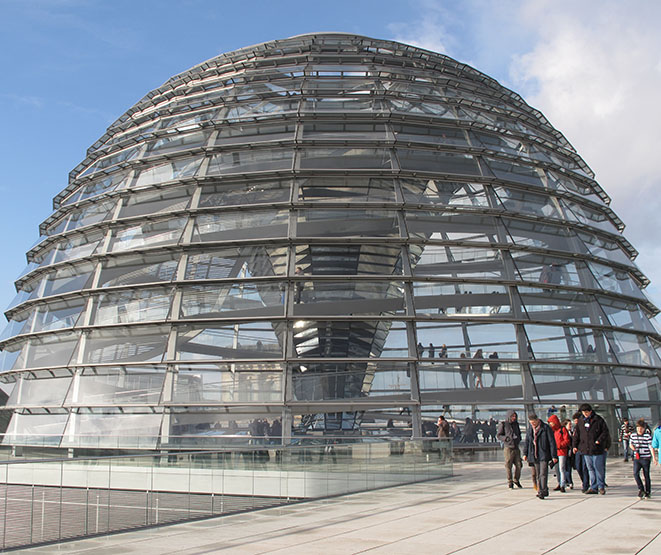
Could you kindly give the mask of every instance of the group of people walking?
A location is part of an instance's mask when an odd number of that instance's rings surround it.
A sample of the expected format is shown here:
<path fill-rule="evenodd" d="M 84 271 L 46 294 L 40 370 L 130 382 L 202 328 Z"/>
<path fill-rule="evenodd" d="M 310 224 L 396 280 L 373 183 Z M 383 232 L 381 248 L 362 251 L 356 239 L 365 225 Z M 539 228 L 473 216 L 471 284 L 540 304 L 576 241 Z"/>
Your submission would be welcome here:
<path fill-rule="evenodd" d="M 594 411 L 589 403 L 583 403 L 571 420 L 566 419 L 561 422 L 556 414 L 551 414 L 546 424 L 534 413 L 529 414 L 526 437 L 523 441 L 517 413 L 511 410 L 507 414 L 507 418 L 498 424 L 497 437 L 503 444 L 505 464 L 509 488 L 522 487 L 520 480 L 523 462 L 527 462 L 531 469 L 533 482 L 538 498 L 543 499 L 549 495 L 548 476 L 550 468 L 556 467 L 557 485 L 553 490 L 564 493 L 568 489 L 573 489 L 572 469 L 577 470 L 584 494 L 605 494 L 606 482 L 606 456 L 611 444 L 611 436 L 605 420 Z M 636 424 L 635 431 L 625 422 L 620 430 L 620 441 L 626 441 L 625 460 L 628 460 L 628 448 L 634 453 L 634 476 L 639 489 L 638 498 L 651 498 L 650 466 L 652 461 L 659 465 L 658 451 L 661 447 L 661 424 L 653 433 L 642 418 Z"/>

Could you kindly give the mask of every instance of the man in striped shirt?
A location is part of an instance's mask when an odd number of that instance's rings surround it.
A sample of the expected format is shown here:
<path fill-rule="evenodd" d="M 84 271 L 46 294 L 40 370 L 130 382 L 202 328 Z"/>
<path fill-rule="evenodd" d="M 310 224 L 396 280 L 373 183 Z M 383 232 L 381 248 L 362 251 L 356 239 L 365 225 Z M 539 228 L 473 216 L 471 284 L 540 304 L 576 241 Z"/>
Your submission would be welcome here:
<path fill-rule="evenodd" d="M 653 457 L 655 458 L 651 447 L 652 441 L 652 437 L 646 424 L 644 419 L 639 419 L 636 423 L 636 432 L 631 434 L 629 439 L 630 447 L 633 453 L 633 474 L 639 489 L 638 497 L 641 499 L 649 499 L 651 492 L 650 466 Z M 643 471 L 644 479 L 644 486 L 640 476 L 641 469 Z"/>

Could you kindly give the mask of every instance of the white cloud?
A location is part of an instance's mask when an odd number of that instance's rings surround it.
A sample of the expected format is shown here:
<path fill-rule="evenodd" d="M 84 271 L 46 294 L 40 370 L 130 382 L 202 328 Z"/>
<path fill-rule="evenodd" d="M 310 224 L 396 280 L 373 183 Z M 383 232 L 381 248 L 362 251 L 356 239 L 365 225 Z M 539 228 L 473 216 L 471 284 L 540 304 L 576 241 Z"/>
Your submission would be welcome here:
<path fill-rule="evenodd" d="M 596 179 L 613 199 L 613 208 L 627 225 L 626 236 L 642 252 L 641 261 L 653 282 L 661 283 L 661 263 L 647 252 L 655 252 L 661 230 L 658 216 L 661 209 L 661 182 L 657 170 L 660 146 L 661 110 L 659 106 L 659 91 L 661 87 L 661 38 L 657 24 L 661 17 L 661 2 L 637 2 L 634 9 L 630 3 L 611 1 L 585 1 L 580 3 L 540 0 L 527 3 L 520 16 L 522 25 L 537 30 L 536 42 L 528 52 L 514 58 L 511 69 L 514 85 L 531 105 L 541 110 L 568 139 L 596 173 Z"/>

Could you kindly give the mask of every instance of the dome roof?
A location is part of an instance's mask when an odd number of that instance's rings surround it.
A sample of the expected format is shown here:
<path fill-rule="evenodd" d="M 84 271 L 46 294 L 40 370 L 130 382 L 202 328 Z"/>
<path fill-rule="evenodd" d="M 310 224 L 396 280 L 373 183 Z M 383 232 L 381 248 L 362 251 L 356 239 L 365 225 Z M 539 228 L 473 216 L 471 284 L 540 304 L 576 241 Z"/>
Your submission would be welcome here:
<path fill-rule="evenodd" d="M 648 281 L 633 262 L 637 252 L 622 234 L 623 226 L 587 165 L 543 115 L 493 79 L 446 56 L 399 43 L 342 33 L 317 33 L 264 43 L 217 56 L 176 76 L 148 94 L 111 125 L 71 173 L 67 187 L 54 198 L 54 212 L 42 223 L 40 241 L 28 252 L 29 266 L 16 283 L 20 293 L 6 312 L 10 322 L 2 337 L 3 361 L 0 378 L 16 385 L 7 404 L 14 412 L 7 437 L 17 444 L 49 436 L 56 445 L 135 447 L 197 445 L 211 429 L 217 441 L 257 432 L 256 422 L 280 423 L 284 439 L 318 430 L 336 433 L 385 433 L 390 419 L 419 436 L 424 418 L 445 404 L 470 414 L 476 406 L 495 415 L 509 407 L 599 398 L 613 414 L 625 404 L 646 410 L 658 405 L 659 336 L 650 319 L 657 311 L 642 291 Z"/>

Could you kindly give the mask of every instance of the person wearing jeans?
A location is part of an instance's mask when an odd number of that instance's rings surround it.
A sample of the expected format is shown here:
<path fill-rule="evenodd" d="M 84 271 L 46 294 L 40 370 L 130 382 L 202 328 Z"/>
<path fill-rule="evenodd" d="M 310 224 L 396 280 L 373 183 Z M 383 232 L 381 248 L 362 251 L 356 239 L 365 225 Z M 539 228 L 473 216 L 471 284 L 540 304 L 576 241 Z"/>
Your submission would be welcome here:
<path fill-rule="evenodd" d="M 567 470 L 568 460 L 568 452 L 571 445 L 571 439 L 566 427 L 560 421 L 556 414 L 552 414 L 548 419 L 549 425 L 553 431 L 557 450 L 558 460 L 558 465 L 556 471 L 557 480 L 558 484 L 554 491 L 560 491 L 564 493 L 568 484 Z"/>
<path fill-rule="evenodd" d="M 649 499 L 651 495 L 651 486 L 650 469 L 652 458 L 658 464 L 652 448 L 652 437 L 643 418 L 636 422 L 636 432 L 630 435 L 630 445 L 633 455 L 633 471 L 634 477 L 639 489 L 638 497 L 641 499 Z M 644 484 L 640 477 L 641 469 L 644 476 Z"/>
<path fill-rule="evenodd" d="M 589 475 L 590 485 L 585 494 L 605 494 L 605 474 L 606 450 L 610 444 L 610 434 L 606 423 L 603 418 L 596 414 L 588 403 L 583 403 L 579 408 L 581 415 L 578 419 L 575 435 L 572 439 L 573 453 L 581 453 L 585 462 Z"/>

